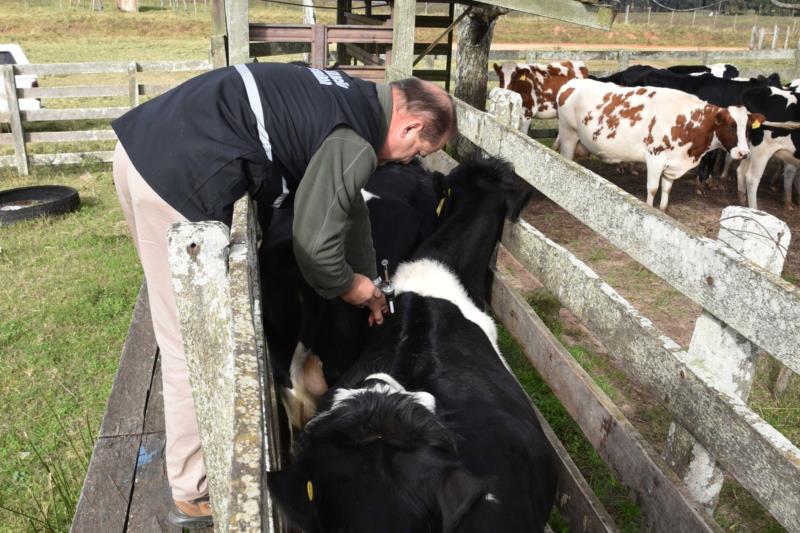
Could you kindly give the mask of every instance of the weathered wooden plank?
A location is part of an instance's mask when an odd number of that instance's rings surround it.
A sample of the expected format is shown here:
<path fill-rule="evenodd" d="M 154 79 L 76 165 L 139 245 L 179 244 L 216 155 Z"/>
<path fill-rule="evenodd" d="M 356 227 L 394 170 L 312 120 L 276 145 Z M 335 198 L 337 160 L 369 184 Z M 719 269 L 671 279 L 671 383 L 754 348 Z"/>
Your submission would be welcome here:
<path fill-rule="evenodd" d="M 396 0 L 393 5 L 392 12 L 392 22 L 393 34 L 391 56 L 391 65 L 400 72 L 411 73 L 414 59 L 413 46 L 415 39 L 415 14 L 416 2 L 412 0 Z M 387 82 L 398 77 L 392 78 L 387 77 Z M 386 76 L 390 76 L 389 71 Z"/>
<path fill-rule="evenodd" d="M 656 61 L 689 61 L 701 63 L 710 63 L 724 60 L 731 61 L 794 61 L 794 50 L 763 50 L 741 51 L 732 50 L 722 51 L 654 51 L 622 50 L 606 50 L 491 50 L 489 55 L 490 60 L 495 61 L 517 60 L 528 63 L 557 61 L 569 58 L 584 61 L 618 61 L 622 53 L 626 54 L 631 61 L 639 62 Z"/>
<path fill-rule="evenodd" d="M 129 62 L 83 62 L 81 63 L 45 63 L 21 65 L 14 65 L 14 69 L 17 74 L 34 74 L 40 76 L 56 75 L 126 73 Z M 142 72 L 153 71 L 197 71 L 208 70 L 212 68 L 210 62 L 203 60 L 191 60 L 189 61 L 146 61 L 137 63 L 139 68 Z"/>
<path fill-rule="evenodd" d="M 221 221 L 174 224 L 168 233 L 170 263 L 181 330 L 197 417 L 200 440 L 203 450 L 213 515 L 217 530 L 222 532 L 228 523 L 230 468 L 233 450 L 234 361 L 231 355 L 232 339 L 230 295 L 227 277 L 230 231 Z"/>
<path fill-rule="evenodd" d="M 697 508 L 677 477 L 631 424 L 617 406 L 594 382 L 552 334 L 523 298 L 509 287 L 507 276 L 495 272 L 492 294 L 492 309 L 520 344 L 529 360 L 539 372 L 600 455 L 617 474 L 619 478 L 635 495 L 647 519 L 649 530 L 670 533 L 677 531 L 722 531 L 713 520 Z"/>
<path fill-rule="evenodd" d="M 143 434 L 159 433 L 165 431 L 163 394 L 163 387 L 161 363 L 161 356 L 159 355 L 156 360 L 150 387 L 150 391 L 147 402 L 143 430 Z"/>
<path fill-rule="evenodd" d="M 306 53 L 310 51 L 310 43 L 281 43 L 273 42 L 269 43 L 251 42 L 250 47 L 250 55 L 254 57 L 258 57 L 289 54 Z"/>
<path fill-rule="evenodd" d="M 39 87 L 18 89 L 21 98 L 74 98 L 97 97 L 123 96 L 127 94 L 126 88 L 121 85 L 97 85 L 95 86 L 73 86 L 51 87 Z"/>
<path fill-rule="evenodd" d="M 692 234 L 679 223 L 645 204 L 600 176 L 561 156 L 519 132 L 503 126 L 491 116 L 456 100 L 460 133 L 491 154 L 506 158 L 513 163 L 520 176 L 567 211 L 691 299 L 778 359 L 796 373 L 800 372 L 800 306 L 800 288 L 738 256 L 722 243 Z"/>
<path fill-rule="evenodd" d="M 160 72 L 162 71 L 177 72 L 207 71 L 213 68 L 212 64 L 206 60 L 189 60 L 187 61 L 143 61 L 137 63 L 140 72 Z"/>
<path fill-rule="evenodd" d="M 181 529 L 170 525 L 167 519 L 168 513 L 171 507 L 171 495 L 167 478 L 164 457 L 165 436 L 163 432 L 143 435 L 138 452 L 135 478 L 128 516 L 127 530 L 132 533 L 145 531 L 150 532 L 181 533 Z"/>
<path fill-rule="evenodd" d="M 279 470 L 282 464 L 276 392 L 271 372 L 272 366 L 264 339 L 260 305 L 261 301 L 257 259 L 257 245 L 255 212 L 251 200 L 246 196 L 236 203 L 232 223 L 229 269 L 233 329 L 234 385 L 236 393 L 234 408 L 233 435 L 233 455 L 230 472 L 231 482 L 229 498 L 229 528 L 244 530 L 260 526 L 264 531 L 275 532 L 281 528 L 278 512 L 267 492 L 265 470 Z"/>
<path fill-rule="evenodd" d="M 144 425 L 144 418 L 156 357 L 157 349 L 147 297 L 146 284 L 142 284 L 133 312 L 131 324 L 123 348 L 118 369 L 114 380 L 100 431 L 100 437 L 135 434 L 140 434 Z"/>
<path fill-rule="evenodd" d="M 113 130 L 107 130 L 62 131 L 52 132 L 25 132 L 24 137 L 26 142 L 72 142 L 87 141 L 110 140 L 115 140 L 116 136 Z M 13 142 L 11 134 L 0 134 L 0 145 L 7 145 Z"/>
<path fill-rule="evenodd" d="M 81 164 L 89 162 L 109 162 L 113 160 L 113 151 L 89 151 L 91 152 L 68 153 L 40 154 L 33 154 L 29 156 L 32 165 L 53 165 L 76 164 Z"/>
<path fill-rule="evenodd" d="M 618 530 L 613 520 L 592 490 L 564 447 L 536 406 L 531 402 L 532 407 L 542 427 L 545 436 L 553 448 L 557 457 L 556 466 L 558 473 L 558 483 L 556 503 L 572 532 L 590 533 L 617 532 Z"/>
<path fill-rule="evenodd" d="M 15 65 L 14 67 L 17 74 L 31 74 L 39 76 L 56 75 L 87 74 L 125 73 L 127 66 L 127 62 L 83 62 L 81 63 L 46 63 Z"/>
<path fill-rule="evenodd" d="M 156 345 L 153 335 L 146 288 L 143 283 L 136 301 L 128 334 L 123 347 L 119 365 L 109 398 L 98 438 L 95 445 L 72 525 L 72 531 L 78 532 L 113 531 L 124 531 L 130 502 L 144 423 L 144 415 L 155 365 Z"/>
<path fill-rule="evenodd" d="M 76 512 L 70 530 L 75 533 L 116 532 L 124 532 L 141 440 L 141 434 L 123 436 L 101 437 L 96 440 L 86 477 L 76 508 Z"/>
<path fill-rule="evenodd" d="M 249 9 L 247 0 L 225 0 L 226 23 L 227 27 L 228 59 L 228 65 L 234 65 L 249 62 L 249 37 L 250 37 L 248 21 L 249 17 Z"/>
<path fill-rule="evenodd" d="M 570 309 L 603 343 L 621 362 L 620 366 L 631 379 L 647 387 L 655 399 L 659 399 L 681 425 L 687 428 L 730 474 L 744 487 L 782 524 L 790 530 L 800 530 L 800 450 L 753 412 L 740 400 L 716 389 L 712 377 L 704 375 L 701 369 L 692 369 L 689 356 L 677 344 L 662 333 L 583 263 L 562 247 L 551 241 L 525 221 L 505 226 L 502 242 L 517 259 Z"/>
<path fill-rule="evenodd" d="M 7 167 L 16 166 L 16 162 L 17 162 L 16 156 L 0 156 L 0 167 Z"/>
<path fill-rule="evenodd" d="M 107 107 L 103 108 L 78 108 L 46 109 L 30 110 L 21 112 L 24 121 L 32 122 L 39 121 L 83 120 L 88 119 L 113 119 L 117 118 L 129 110 L 129 107 Z"/>
<path fill-rule="evenodd" d="M 26 149 L 24 141 L 24 131 L 22 125 L 15 78 L 12 65 L 3 65 L 0 69 L 0 75 L 4 88 L 6 99 L 11 132 L 16 158 L 16 164 L 19 174 L 25 176 L 29 174 L 28 162 Z"/>
<path fill-rule="evenodd" d="M 590 27 L 606 30 L 611 29 L 616 13 L 612 8 L 604 6 L 597 6 L 574 0 L 492 0 L 490 4 L 522 12 Z"/>

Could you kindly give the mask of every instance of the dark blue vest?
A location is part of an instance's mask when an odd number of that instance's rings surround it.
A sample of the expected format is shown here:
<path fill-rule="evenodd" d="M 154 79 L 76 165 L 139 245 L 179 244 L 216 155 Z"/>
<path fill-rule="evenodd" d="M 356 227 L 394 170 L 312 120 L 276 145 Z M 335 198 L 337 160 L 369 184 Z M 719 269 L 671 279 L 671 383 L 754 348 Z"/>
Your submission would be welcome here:
<path fill-rule="evenodd" d="M 343 73 L 284 64 L 257 63 L 246 65 L 257 86 L 263 112 L 262 120 L 269 138 L 273 161 L 268 160 L 242 76 L 232 66 L 202 74 L 135 108 L 113 122 L 112 126 L 135 167 L 151 187 L 168 203 L 190 220 L 217 220 L 230 223 L 233 203 L 247 191 L 260 201 L 270 202 L 281 193 L 283 177 L 290 191 L 296 189 L 310 160 L 325 138 L 338 126 L 348 126 L 368 142 L 377 152 L 381 144 L 382 114 L 374 83 L 352 78 Z M 292 205 L 289 199 L 283 205 Z"/>

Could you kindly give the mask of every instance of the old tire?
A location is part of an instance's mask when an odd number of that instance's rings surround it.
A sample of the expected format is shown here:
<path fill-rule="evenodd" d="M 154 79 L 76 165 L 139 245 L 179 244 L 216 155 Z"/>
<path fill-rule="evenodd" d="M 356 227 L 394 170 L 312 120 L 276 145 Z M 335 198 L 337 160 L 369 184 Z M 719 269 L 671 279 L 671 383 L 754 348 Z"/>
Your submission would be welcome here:
<path fill-rule="evenodd" d="M 71 187 L 55 185 L 47 185 L 45 186 L 36 186 L 12 189 L 0 191 L 0 225 L 5 225 L 20 221 L 43 216 L 49 216 L 61 214 L 76 210 L 80 204 L 79 192 Z"/>

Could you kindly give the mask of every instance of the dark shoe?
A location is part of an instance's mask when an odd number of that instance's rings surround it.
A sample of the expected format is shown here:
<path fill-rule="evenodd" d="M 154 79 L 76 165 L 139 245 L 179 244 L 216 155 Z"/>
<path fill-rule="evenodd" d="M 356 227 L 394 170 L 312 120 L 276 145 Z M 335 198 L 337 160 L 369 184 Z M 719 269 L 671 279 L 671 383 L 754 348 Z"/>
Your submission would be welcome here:
<path fill-rule="evenodd" d="M 173 525 L 177 527 L 189 529 L 198 529 L 213 526 L 213 522 L 209 498 L 207 495 L 190 501 L 174 501 L 174 504 L 168 515 L 168 521 Z"/>

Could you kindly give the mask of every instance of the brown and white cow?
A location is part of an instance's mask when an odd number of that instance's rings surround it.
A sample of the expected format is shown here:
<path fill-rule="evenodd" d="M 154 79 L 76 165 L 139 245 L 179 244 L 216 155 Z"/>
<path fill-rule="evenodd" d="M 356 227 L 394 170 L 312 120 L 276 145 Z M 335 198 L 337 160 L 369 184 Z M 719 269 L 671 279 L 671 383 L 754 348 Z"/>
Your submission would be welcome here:
<path fill-rule="evenodd" d="M 673 182 L 698 165 L 702 156 L 710 150 L 723 147 L 735 160 L 748 157 L 747 131 L 750 121 L 764 122 L 764 116 L 757 114 L 749 115 L 743 106 L 717 107 L 679 90 L 651 87 L 629 88 L 587 79 L 575 79 L 564 84 L 558 94 L 560 153 L 571 160 L 578 142 L 605 162 L 644 162 L 647 167 L 647 203 L 652 206 L 660 181 L 662 189 L 660 208 L 666 211 Z"/>
<path fill-rule="evenodd" d="M 588 71 L 583 62 L 577 61 L 561 61 L 548 64 L 516 64 L 508 61 L 502 65 L 494 64 L 494 69 L 499 77 L 499 87 L 517 92 L 522 96 L 526 120 L 537 118 L 544 119 L 555 118 L 557 114 L 556 95 L 563 84 L 572 79 L 578 78 L 582 79 L 588 77 Z"/>

